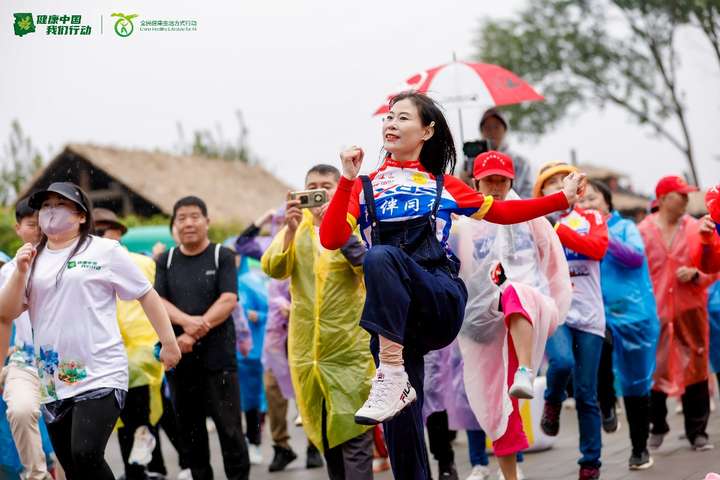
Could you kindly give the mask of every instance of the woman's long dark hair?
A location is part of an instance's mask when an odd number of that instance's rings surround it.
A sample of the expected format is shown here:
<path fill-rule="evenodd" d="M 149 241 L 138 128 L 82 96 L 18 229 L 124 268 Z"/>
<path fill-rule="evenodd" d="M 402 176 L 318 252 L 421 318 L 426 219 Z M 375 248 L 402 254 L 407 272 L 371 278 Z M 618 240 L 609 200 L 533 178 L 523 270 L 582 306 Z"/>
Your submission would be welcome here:
<path fill-rule="evenodd" d="M 75 256 L 85 251 L 92 240 L 90 235 L 94 230 L 94 221 L 92 213 L 93 208 L 92 203 L 87 194 L 79 187 L 73 184 L 79 193 L 81 198 L 81 202 L 87 211 L 83 211 L 73 202 L 77 212 L 84 214 L 86 219 L 85 223 L 81 223 L 79 227 L 79 239 L 71 252 L 59 271 L 56 276 L 56 288 L 59 284 L 68 262 Z M 32 264 L 26 288 L 26 295 L 29 300 L 32 289 L 32 281 L 36 265 L 36 261 L 40 254 L 46 247 L 48 238 L 44 232 L 42 232 L 41 239 L 36 249 L 35 259 Z"/>
<path fill-rule="evenodd" d="M 614 208 L 612 196 L 612 192 L 606 183 L 598 180 L 591 179 L 587 181 L 593 188 L 601 194 L 605 202 L 608 206 L 609 212 L 613 212 Z"/>
<path fill-rule="evenodd" d="M 456 162 L 456 152 L 452 134 L 445 118 L 438 104 L 425 94 L 413 91 L 406 91 L 398 94 L 390 100 L 390 107 L 402 100 L 408 99 L 413 102 L 419 112 L 422 125 L 427 127 L 434 121 L 434 135 L 425 142 L 420 153 L 420 162 L 426 170 L 434 175 L 453 172 Z"/>

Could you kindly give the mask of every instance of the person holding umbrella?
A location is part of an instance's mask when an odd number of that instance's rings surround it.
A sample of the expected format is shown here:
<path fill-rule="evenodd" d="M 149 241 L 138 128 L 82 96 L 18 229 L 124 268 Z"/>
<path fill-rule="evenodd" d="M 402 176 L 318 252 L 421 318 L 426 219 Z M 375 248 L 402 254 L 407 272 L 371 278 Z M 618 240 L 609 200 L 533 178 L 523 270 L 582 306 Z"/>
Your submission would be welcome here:
<path fill-rule="evenodd" d="M 343 174 L 320 227 L 320 241 L 325 248 L 333 250 L 343 247 L 357 224 L 369 249 L 363 264 L 367 295 L 360 325 L 371 334 L 371 349 L 378 367 L 368 399 L 355 416 L 355 422 L 374 425 L 383 422 L 393 472 L 396 478 L 425 480 L 431 477 L 424 440 L 422 411 L 423 397 L 424 354 L 443 348 L 454 340 L 460 330 L 468 292 L 458 276 L 458 261 L 446 246 L 453 213 L 500 223 L 516 223 L 567 208 L 576 201 L 583 175 L 568 175 L 561 192 L 537 200 L 493 201 L 493 197 L 480 194 L 455 177 L 444 173 L 454 168 L 456 156 L 452 135 L 443 114 L 435 102 L 425 95 L 415 92 L 404 92 L 393 98 L 383 124 L 383 145 L 387 155 L 379 169 L 368 176 L 358 178 L 364 155 L 362 148 L 353 147 L 341 152 Z"/>
<path fill-rule="evenodd" d="M 520 198 L 532 198 L 533 181 L 530 163 L 525 158 L 509 149 L 506 138 L 509 127 L 508 122 L 503 114 L 496 108 L 490 108 L 484 112 L 479 124 L 479 129 L 482 137 L 486 142 L 490 150 L 495 150 L 503 153 L 507 155 L 511 158 L 514 165 L 514 174 L 513 189 Z"/>

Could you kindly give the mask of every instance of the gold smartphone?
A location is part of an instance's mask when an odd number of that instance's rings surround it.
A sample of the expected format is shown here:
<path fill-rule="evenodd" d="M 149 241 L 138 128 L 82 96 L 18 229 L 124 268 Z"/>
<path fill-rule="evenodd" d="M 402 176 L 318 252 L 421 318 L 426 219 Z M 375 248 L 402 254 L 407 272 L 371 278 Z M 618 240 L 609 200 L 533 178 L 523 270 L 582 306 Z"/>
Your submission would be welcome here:
<path fill-rule="evenodd" d="M 321 206 L 328 202 L 326 189 L 314 189 L 316 190 L 299 191 L 290 193 L 290 198 L 300 200 L 299 208 L 313 208 Z"/>

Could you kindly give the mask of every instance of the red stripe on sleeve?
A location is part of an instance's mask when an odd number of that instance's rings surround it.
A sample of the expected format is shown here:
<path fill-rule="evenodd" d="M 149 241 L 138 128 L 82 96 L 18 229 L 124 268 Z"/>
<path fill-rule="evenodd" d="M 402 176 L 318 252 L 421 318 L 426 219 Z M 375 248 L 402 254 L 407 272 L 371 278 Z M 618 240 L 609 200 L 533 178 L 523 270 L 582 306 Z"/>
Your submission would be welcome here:
<path fill-rule="evenodd" d="M 490 222 L 498 224 L 510 224 L 521 223 L 539 217 L 546 215 L 555 211 L 564 210 L 569 208 L 567 198 L 563 192 L 559 192 L 544 197 L 525 200 L 517 200 L 495 201 L 486 214 L 484 219 Z"/>

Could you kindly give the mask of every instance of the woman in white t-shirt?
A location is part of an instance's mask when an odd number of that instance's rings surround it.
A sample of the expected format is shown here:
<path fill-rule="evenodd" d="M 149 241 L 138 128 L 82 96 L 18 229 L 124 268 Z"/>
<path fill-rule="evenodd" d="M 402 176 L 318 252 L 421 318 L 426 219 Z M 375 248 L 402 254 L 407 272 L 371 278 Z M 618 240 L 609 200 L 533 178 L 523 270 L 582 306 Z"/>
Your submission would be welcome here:
<path fill-rule="evenodd" d="M 91 202 L 80 188 L 70 182 L 57 182 L 30 197 L 30 206 L 40 211 L 39 220 L 43 235 L 39 245 L 24 244 L 16 254 L 17 268 L 0 293 L 0 310 L 11 313 L 7 317 L 14 318 L 27 309 L 30 318 L 41 386 L 41 400 L 51 439 L 58 458 L 69 478 L 114 479 L 112 472 L 104 459 L 104 450 L 123 405 L 128 386 L 127 359 L 116 317 L 116 299 L 139 300 L 160 339 L 162 346 L 160 357 L 166 368 L 174 368 L 181 355 L 166 312 L 158 295 L 118 242 L 91 236 L 93 227 Z"/>

